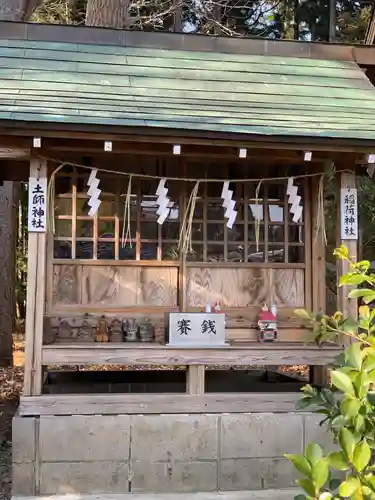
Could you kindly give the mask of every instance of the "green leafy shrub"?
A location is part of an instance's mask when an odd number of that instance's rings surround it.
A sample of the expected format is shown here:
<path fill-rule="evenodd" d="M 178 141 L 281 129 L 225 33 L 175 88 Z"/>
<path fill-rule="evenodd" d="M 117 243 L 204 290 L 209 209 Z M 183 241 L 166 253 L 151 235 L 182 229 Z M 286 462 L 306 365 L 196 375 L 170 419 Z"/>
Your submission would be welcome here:
<path fill-rule="evenodd" d="M 335 250 L 335 257 L 349 262 L 349 272 L 340 278 L 340 286 L 350 286 L 349 298 L 360 298 L 364 304 L 359 309 L 359 317 L 357 321 L 345 317 L 339 311 L 331 317 L 321 314 L 314 314 L 303 310 L 295 311 L 299 316 L 305 318 L 311 324 L 313 337 L 318 344 L 335 341 L 344 335 L 348 336 L 353 341 L 335 361 L 331 373 L 332 389 L 325 388 L 320 389 L 307 385 L 302 389 L 303 394 L 299 403 L 299 409 L 310 407 L 323 416 L 320 425 L 327 425 L 337 446 L 337 451 L 325 454 L 320 446 L 313 443 L 308 445 L 303 455 L 285 455 L 304 477 L 297 481 L 306 494 L 297 495 L 294 500 L 329 500 L 349 498 L 355 500 L 375 499 L 375 466 L 373 456 L 375 445 L 375 392 L 372 387 L 375 382 L 375 309 L 371 310 L 368 305 L 375 300 L 375 275 L 370 270 L 370 262 L 364 261 L 357 263 L 351 261 L 346 248 L 342 246 Z"/>

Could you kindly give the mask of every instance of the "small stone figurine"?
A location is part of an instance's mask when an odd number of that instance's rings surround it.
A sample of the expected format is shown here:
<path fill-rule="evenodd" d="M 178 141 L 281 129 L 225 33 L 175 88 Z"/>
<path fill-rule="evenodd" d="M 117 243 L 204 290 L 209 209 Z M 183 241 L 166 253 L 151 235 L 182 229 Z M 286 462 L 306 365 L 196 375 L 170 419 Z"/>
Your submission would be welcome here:
<path fill-rule="evenodd" d="M 116 342 L 118 343 L 123 342 L 123 333 L 122 328 L 121 321 L 115 318 L 112 322 L 110 326 L 110 341 L 112 342 Z"/>
<path fill-rule="evenodd" d="M 136 342 L 138 339 L 138 325 L 135 319 L 131 319 L 127 321 L 126 330 L 126 341 L 129 342 Z"/>
<path fill-rule="evenodd" d="M 44 323 L 43 328 L 43 343 L 44 345 L 53 344 L 56 340 L 57 328 L 52 328 L 50 318 L 46 316 L 44 316 L 43 323 Z"/>
<path fill-rule="evenodd" d="M 68 322 L 68 321 L 64 320 L 59 323 L 57 334 L 58 340 L 59 341 L 63 342 L 70 341 L 73 337 L 73 332 L 71 327 Z"/>
<path fill-rule="evenodd" d="M 78 332 L 78 339 L 77 337 L 78 342 L 92 342 L 93 340 L 93 329 L 91 323 L 90 325 L 89 316 L 87 313 L 84 316 L 82 324 Z"/>
<path fill-rule="evenodd" d="M 95 341 L 104 343 L 109 342 L 109 330 L 106 319 L 104 315 L 102 315 L 99 320 L 96 329 Z"/>
<path fill-rule="evenodd" d="M 139 326 L 139 333 L 140 341 L 143 342 L 152 342 L 154 339 L 154 328 L 152 324 L 149 320 L 149 319 L 145 318 L 144 321 L 141 322 Z"/>

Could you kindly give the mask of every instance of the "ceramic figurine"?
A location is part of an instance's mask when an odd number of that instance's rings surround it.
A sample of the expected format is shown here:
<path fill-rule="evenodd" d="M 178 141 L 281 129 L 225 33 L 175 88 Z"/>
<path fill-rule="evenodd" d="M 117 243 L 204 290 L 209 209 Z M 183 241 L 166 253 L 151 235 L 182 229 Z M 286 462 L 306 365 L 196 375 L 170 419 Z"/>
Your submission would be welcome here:
<path fill-rule="evenodd" d="M 56 340 L 56 336 L 57 330 L 56 328 L 52 328 L 50 318 L 46 316 L 44 318 L 43 339 L 43 343 L 44 345 L 53 344 Z"/>
<path fill-rule="evenodd" d="M 69 321 L 64 320 L 59 323 L 57 335 L 59 341 L 67 341 L 72 339 L 73 337 L 73 332 L 71 327 L 68 322 Z"/>
<path fill-rule="evenodd" d="M 145 318 L 143 322 L 140 323 L 139 332 L 140 341 L 143 342 L 152 342 L 154 339 L 154 328 L 152 324 L 149 320 Z"/>
<path fill-rule="evenodd" d="M 118 343 L 123 342 L 123 337 L 124 339 L 122 328 L 121 321 L 115 318 L 111 323 L 110 328 L 110 341 L 112 342 L 116 342 Z"/>
<path fill-rule="evenodd" d="M 123 331 L 123 338 L 125 342 L 127 340 L 126 336 L 127 337 L 128 324 L 128 320 L 125 318 L 124 318 L 121 323 L 122 333 Z"/>
<path fill-rule="evenodd" d="M 136 342 L 138 339 L 138 327 L 137 323 L 135 319 L 130 319 L 132 320 L 127 321 L 126 340 L 126 341 L 131 342 Z"/>
<path fill-rule="evenodd" d="M 79 330 L 78 335 L 78 341 L 81 342 L 92 342 L 93 340 L 93 328 L 89 320 L 89 315 L 86 313 L 84 316 L 83 322 Z"/>
<path fill-rule="evenodd" d="M 277 340 L 277 321 L 276 317 L 268 308 L 265 303 L 258 317 L 259 340 L 262 342 L 273 342 Z"/>
<path fill-rule="evenodd" d="M 102 315 L 99 320 L 96 329 L 95 341 L 104 343 L 109 342 L 109 330 L 106 319 L 104 315 Z"/>

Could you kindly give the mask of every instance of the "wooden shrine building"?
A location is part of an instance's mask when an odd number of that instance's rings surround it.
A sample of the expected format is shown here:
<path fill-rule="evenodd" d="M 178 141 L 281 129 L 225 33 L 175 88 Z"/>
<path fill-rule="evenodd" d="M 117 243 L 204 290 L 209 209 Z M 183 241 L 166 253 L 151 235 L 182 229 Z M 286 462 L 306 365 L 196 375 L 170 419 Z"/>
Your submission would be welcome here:
<path fill-rule="evenodd" d="M 324 311 L 326 302 L 323 188 L 323 174 L 334 172 L 339 187 L 355 190 L 356 171 L 362 172 L 375 148 L 375 90 L 369 79 L 375 59 L 373 48 L 321 44 L 119 31 L 94 28 L 0 23 L 0 173 L 2 180 L 30 180 L 25 385 L 14 427 L 14 494 L 88 493 L 246 489 L 293 486 L 294 476 L 282 454 L 297 451 L 318 431 L 315 416 L 294 411 L 300 383 L 257 377 L 254 367 L 304 364 L 314 367 L 314 383 L 322 382 L 323 368 L 342 350 L 342 343 L 320 346 L 306 342 L 310 331 L 294 313 L 297 308 Z M 221 346 L 212 334 L 206 344 L 187 344 L 171 329 L 170 318 L 189 321 L 192 312 L 209 322 L 225 315 L 225 338 Z M 276 313 L 277 342 L 261 342 L 258 320 L 265 304 Z M 341 236 L 338 211 L 338 239 L 357 257 L 356 224 L 352 225 L 347 239 Z M 339 296 L 338 307 L 347 314 L 356 315 L 356 304 Z M 162 179 L 167 199 L 163 212 L 157 190 Z M 222 197 L 226 180 L 230 195 Z"/>

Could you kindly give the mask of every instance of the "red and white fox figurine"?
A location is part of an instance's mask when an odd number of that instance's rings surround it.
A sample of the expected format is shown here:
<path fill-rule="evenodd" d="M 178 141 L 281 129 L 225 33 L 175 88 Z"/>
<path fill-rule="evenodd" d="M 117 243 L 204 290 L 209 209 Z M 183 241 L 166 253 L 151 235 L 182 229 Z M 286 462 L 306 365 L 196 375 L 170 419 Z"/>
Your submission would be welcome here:
<path fill-rule="evenodd" d="M 277 319 L 275 315 L 268 308 L 265 303 L 258 317 L 259 341 L 263 342 L 272 342 L 277 340 Z"/>

